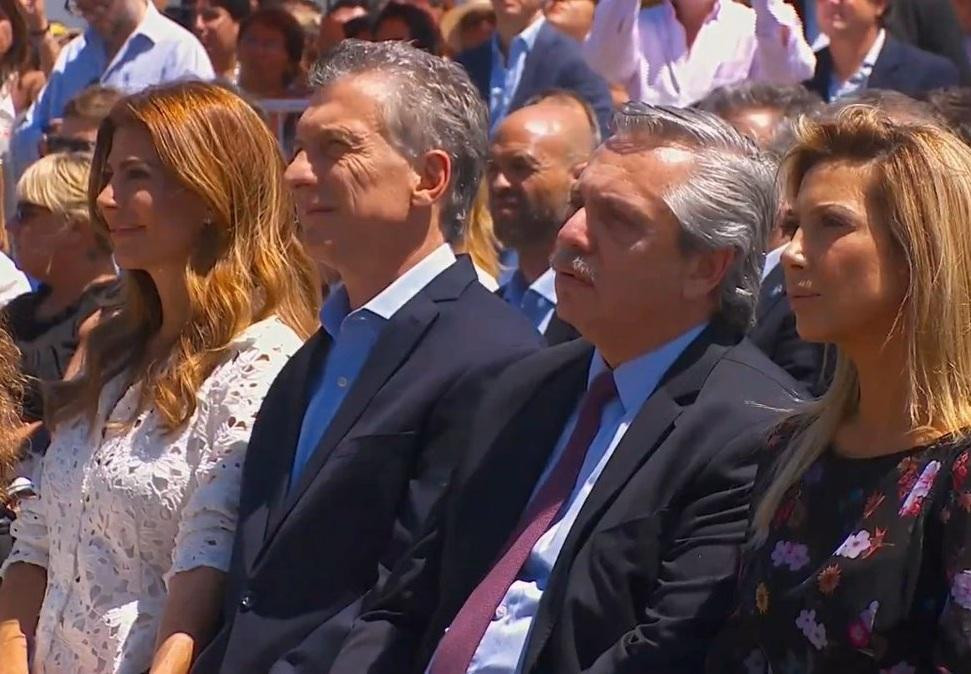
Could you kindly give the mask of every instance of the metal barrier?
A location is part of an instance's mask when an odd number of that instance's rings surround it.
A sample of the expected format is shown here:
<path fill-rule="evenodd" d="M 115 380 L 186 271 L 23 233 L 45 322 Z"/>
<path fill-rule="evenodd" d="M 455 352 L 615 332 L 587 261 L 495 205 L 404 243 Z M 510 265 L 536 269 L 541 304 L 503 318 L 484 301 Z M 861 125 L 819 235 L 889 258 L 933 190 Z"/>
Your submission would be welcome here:
<path fill-rule="evenodd" d="M 292 151 L 292 138 L 287 137 L 288 130 L 287 124 L 291 117 L 301 114 L 309 105 L 309 99 L 261 99 L 254 102 L 266 113 L 268 124 L 273 131 L 284 154 L 288 159 Z"/>

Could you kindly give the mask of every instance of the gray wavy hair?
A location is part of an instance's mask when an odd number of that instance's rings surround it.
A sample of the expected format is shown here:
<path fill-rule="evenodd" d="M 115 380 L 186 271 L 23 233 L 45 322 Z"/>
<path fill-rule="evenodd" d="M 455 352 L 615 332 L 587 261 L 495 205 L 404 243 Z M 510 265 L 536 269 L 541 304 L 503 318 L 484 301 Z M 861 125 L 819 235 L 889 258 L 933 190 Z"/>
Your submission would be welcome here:
<path fill-rule="evenodd" d="M 343 77 L 377 73 L 387 77 L 388 87 L 380 104 L 386 137 L 395 149 L 412 161 L 435 149 L 446 151 L 452 161 L 452 179 L 441 211 L 441 227 L 449 243 L 461 240 L 466 219 L 474 200 L 483 173 L 488 144 L 488 113 L 478 91 L 461 66 L 398 41 L 376 42 L 345 39 L 315 63 L 309 75 L 309 83 L 315 87 L 326 87 Z"/>
<path fill-rule="evenodd" d="M 738 329 L 747 329 L 753 323 L 764 258 L 764 247 L 778 208 L 777 164 L 770 156 L 760 151 L 752 142 L 714 114 L 700 110 L 648 105 L 644 103 L 627 103 L 615 117 L 615 137 L 637 144 L 643 140 L 652 144 L 673 145 L 695 152 L 695 164 L 691 177 L 664 194 L 664 200 L 679 222 L 682 232 L 682 245 L 688 250 L 716 250 L 730 248 L 735 251 L 735 258 L 720 285 L 719 315 Z"/>

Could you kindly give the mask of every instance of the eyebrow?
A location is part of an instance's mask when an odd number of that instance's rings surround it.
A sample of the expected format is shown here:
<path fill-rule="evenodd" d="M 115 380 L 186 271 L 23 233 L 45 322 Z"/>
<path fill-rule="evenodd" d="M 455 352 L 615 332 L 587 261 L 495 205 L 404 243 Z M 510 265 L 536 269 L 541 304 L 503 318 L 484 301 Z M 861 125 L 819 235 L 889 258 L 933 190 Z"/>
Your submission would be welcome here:
<path fill-rule="evenodd" d="M 323 143 L 333 140 L 341 141 L 353 144 L 359 142 L 361 138 L 360 134 L 354 132 L 343 126 L 328 126 L 321 128 L 314 128 L 302 133 L 298 125 L 297 137 L 298 141 L 305 145 L 311 142 Z"/>
<path fill-rule="evenodd" d="M 856 220 L 860 219 L 861 215 L 857 212 L 838 203 L 830 202 L 825 202 L 820 204 L 815 204 L 808 210 L 809 214 L 817 215 L 820 214 L 836 214 Z"/>

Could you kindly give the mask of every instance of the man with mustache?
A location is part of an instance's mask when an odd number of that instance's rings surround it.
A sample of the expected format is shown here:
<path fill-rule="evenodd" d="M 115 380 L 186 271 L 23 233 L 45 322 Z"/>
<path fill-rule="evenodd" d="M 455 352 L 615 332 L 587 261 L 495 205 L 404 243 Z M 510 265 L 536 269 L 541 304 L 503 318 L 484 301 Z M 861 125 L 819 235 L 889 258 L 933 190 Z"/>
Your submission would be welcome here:
<path fill-rule="evenodd" d="M 702 672 L 709 642 L 730 610 L 739 547 L 745 537 L 748 504 L 759 451 L 780 410 L 791 408 L 794 382 L 743 336 L 752 319 L 761 270 L 762 245 L 776 209 L 775 166 L 728 124 L 702 111 L 628 104 L 616 118 L 617 133 L 594 153 L 574 189 L 576 211 L 558 234 L 554 262 L 559 313 L 585 337 L 527 357 L 501 376 L 480 407 L 466 454 L 454 477 L 447 502 L 430 519 L 422 537 L 372 597 L 344 645 L 331 674 L 427 672 L 431 674 L 612 674 L 618 672 Z"/>
<path fill-rule="evenodd" d="M 491 209 L 496 235 L 503 244 L 517 253 L 518 267 L 500 291 L 505 300 L 523 312 L 552 345 L 575 338 L 575 330 L 556 316 L 556 297 L 553 271 L 548 264 L 557 233 L 568 215 L 570 193 L 576 171 L 599 143 L 599 132 L 594 111 L 582 99 L 568 92 L 557 92 L 509 115 L 499 126 L 491 144 L 487 175 Z"/>

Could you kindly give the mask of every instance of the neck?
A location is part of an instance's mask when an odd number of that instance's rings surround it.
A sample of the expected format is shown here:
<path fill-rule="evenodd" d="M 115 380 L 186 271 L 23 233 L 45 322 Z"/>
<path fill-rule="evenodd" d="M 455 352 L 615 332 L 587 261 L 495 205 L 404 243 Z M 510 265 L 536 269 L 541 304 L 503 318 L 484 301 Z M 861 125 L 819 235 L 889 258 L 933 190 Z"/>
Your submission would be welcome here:
<path fill-rule="evenodd" d="M 697 326 L 710 320 L 713 307 L 705 306 L 697 307 L 684 307 L 678 313 L 677 322 L 671 322 L 665 325 L 645 317 L 627 317 L 604 328 L 600 334 L 588 336 L 585 332 L 584 337 L 596 345 L 605 361 L 613 370 L 625 363 L 656 350 Z"/>
<path fill-rule="evenodd" d="M 544 242 L 539 244 L 518 247 L 516 250 L 519 269 L 526 281 L 531 284 L 549 269 L 550 265 L 550 257 L 553 246 L 553 242 Z"/>
<path fill-rule="evenodd" d="M 58 272 L 56 278 L 50 278 L 45 282 L 51 291 L 41 306 L 41 312 L 53 314 L 62 311 L 76 302 L 91 285 L 110 280 L 115 277 L 115 270 L 110 259 L 104 259 L 98 257 L 86 259 L 82 262 L 63 266 Z"/>
<path fill-rule="evenodd" d="M 845 422 L 842 427 L 846 446 L 840 448 L 845 452 L 863 457 L 879 455 L 907 449 L 952 429 L 943 429 L 939 432 L 922 428 L 915 428 L 910 418 L 908 384 L 903 365 L 890 365 L 905 363 L 907 354 L 902 339 L 892 338 L 878 348 L 862 345 L 858 348 L 840 346 L 856 367 L 859 384 L 859 401 L 856 414 Z"/>
<path fill-rule="evenodd" d="M 232 81 L 234 80 L 237 61 L 235 56 L 235 52 L 231 51 L 230 52 L 221 54 L 210 54 L 210 59 L 217 76 L 226 81 Z"/>
<path fill-rule="evenodd" d="M 105 43 L 108 58 L 109 62 L 117 53 L 143 20 L 148 10 L 147 3 L 137 1 L 124 8 L 108 34 L 102 34 L 101 36 Z"/>
<path fill-rule="evenodd" d="M 541 18 L 542 12 L 538 12 L 533 15 L 525 18 L 521 17 L 497 17 L 496 32 L 498 36 L 501 49 L 504 54 L 508 54 L 509 45 L 516 36 L 528 27 Z"/>
<path fill-rule="evenodd" d="M 444 243 L 437 226 L 431 228 L 423 242 L 403 254 L 398 254 L 389 261 L 389 256 L 372 256 L 373 265 L 354 265 L 354 269 L 347 270 L 341 269 L 341 277 L 348 295 L 351 310 L 355 310 L 363 306 Z"/>
<path fill-rule="evenodd" d="M 703 24 L 713 10 L 715 0 L 676 0 L 673 5 L 677 18 L 684 28 L 686 35 L 686 41 L 689 48 L 692 46 Z"/>
<path fill-rule="evenodd" d="M 863 34 L 849 35 L 840 35 L 831 37 L 829 47 L 833 62 L 833 68 L 839 80 L 845 82 L 857 72 L 863 63 L 867 54 L 877 39 L 881 30 L 879 26 L 873 26 Z"/>
<path fill-rule="evenodd" d="M 153 337 L 148 349 L 149 359 L 153 361 L 165 357 L 177 340 L 190 318 L 189 296 L 186 285 L 184 271 L 180 270 L 170 271 L 162 271 L 150 272 L 159 296 L 162 313 L 162 323 L 160 329 Z"/>

